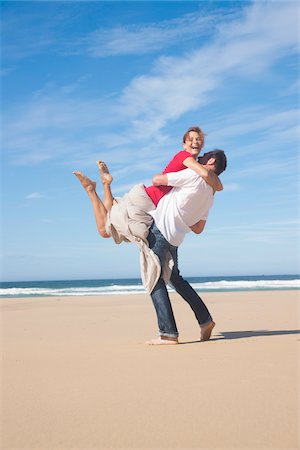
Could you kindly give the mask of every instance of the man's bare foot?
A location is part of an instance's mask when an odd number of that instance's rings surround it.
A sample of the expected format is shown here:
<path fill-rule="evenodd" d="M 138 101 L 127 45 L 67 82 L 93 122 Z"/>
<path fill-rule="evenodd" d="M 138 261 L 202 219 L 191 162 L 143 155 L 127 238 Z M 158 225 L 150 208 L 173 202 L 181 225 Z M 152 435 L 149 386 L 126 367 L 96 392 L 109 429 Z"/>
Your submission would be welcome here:
<path fill-rule="evenodd" d="M 204 325 L 200 326 L 201 330 L 201 335 L 200 340 L 201 342 L 206 341 L 207 341 L 210 339 L 212 331 L 215 326 L 215 322 L 212 321 Z"/>
<path fill-rule="evenodd" d="M 79 180 L 86 191 L 96 190 L 96 182 L 90 179 L 81 172 L 79 171 L 74 171 L 73 173 Z"/>
<path fill-rule="evenodd" d="M 160 337 L 151 340 L 146 342 L 147 345 L 171 345 L 178 344 L 178 339 L 176 338 L 168 338 L 160 336 Z"/>
<path fill-rule="evenodd" d="M 95 162 L 97 163 L 100 173 L 101 179 L 103 184 L 108 184 L 109 186 L 112 182 L 113 180 L 113 178 L 109 171 L 107 165 L 102 161 L 100 160 Z"/>

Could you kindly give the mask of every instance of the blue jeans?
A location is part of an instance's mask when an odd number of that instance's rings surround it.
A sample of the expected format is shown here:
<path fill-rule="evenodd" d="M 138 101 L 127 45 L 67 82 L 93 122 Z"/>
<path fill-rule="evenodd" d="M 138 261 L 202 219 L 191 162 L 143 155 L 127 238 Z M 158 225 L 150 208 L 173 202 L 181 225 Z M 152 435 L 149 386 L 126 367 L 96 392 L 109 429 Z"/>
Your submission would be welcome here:
<path fill-rule="evenodd" d="M 209 312 L 206 306 L 202 300 L 186 280 L 184 280 L 180 274 L 178 267 L 178 258 L 177 254 L 178 248 L 172 245 L 167 241 L 154 223 L 153 223 L 149 231 L 148 238 L 149 246 L 158 257 L 163 268 L 167 252 L 170 252 L 174 261 L 174 265 L 171 276 L 170 282 L 175 289 L 181 296 L 191 307 L 199 324 L 202 325 L 212 320 Z M 161 275 L 156 285 L 151 294 L 151 297 L 156 311 L 160 336 L 175 337 L 179 336 L 171 304 L 165 282 Z"/>

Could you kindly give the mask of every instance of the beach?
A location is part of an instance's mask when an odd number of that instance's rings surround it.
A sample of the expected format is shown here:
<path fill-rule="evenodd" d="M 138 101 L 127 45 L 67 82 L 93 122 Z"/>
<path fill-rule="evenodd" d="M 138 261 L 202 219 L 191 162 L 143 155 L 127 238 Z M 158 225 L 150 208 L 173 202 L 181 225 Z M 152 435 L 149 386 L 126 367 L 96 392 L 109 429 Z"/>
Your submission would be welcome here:
<path fill-rule="evenodd" d="M 207 449 L 279 449 L 292 450 L 299 448 L 299 351 L 300 335 L 299 312 L 299 291 L 208 292 L 202 295 L 217 325 L 209 342 L 199 342 L 199 328 L 193 314 L 186 303 L 175 293 L 170 294 L 180 334 L 180 344 L 171 346 L 147 346 L 144 342 L 157 335 L 156 317 L 150 299 L 146 294 L 128 295 L 27 298 L 5 298 L 1 300 L 2 392 L 2 449 L 36 449 L 40 450 L 73 449 Z"/>

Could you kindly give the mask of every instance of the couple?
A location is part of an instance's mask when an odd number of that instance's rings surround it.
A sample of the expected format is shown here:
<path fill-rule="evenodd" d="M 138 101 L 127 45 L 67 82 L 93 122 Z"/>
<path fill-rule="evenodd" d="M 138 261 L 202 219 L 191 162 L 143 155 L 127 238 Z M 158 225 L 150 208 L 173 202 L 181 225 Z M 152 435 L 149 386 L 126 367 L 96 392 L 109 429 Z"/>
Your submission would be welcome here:
<path fill-rule="evenodd" d="M 192 127 L 183 135 L 183 150 L 176 154 L 163 173 L 153 177 L 153 186 L 146 188 L 142 185 L 136 185 L 120 199 L 114 199 L 111 190 L 112 177 L 103 161 L 98 162 L 104 193 L 103 203 L 96 193 L 96 183 L 78 171 L 74 172 L 89 196 L 93 206 L 98 231 L 102 237 L 113 237 L 116 243 L 124 242 L 134 242 L 140 247 L 142 280 L 146 289 L 150 294 L 156 311 L 160 336 L 147 343 L 153 345 L 171 345 L 178 344 L 178 332 L 166 285 L 169 281 L 186 302 L 187 301 L 194 312 L 200 327 L 200 341 L 208 341 L 215 324 L 205 304 L 188 282 L 181 277 L 178 267 L 177 250 L 189 230 L 199 234 L 203 231 L 209 211 L 213 203 L 214 192 L 223 188 L 218 176 L 226 169 L 227 161 L 223 150 L 216 150 L 205 154 L 196 161 L 204 142 L 204 135 L 199 127 Z"/>

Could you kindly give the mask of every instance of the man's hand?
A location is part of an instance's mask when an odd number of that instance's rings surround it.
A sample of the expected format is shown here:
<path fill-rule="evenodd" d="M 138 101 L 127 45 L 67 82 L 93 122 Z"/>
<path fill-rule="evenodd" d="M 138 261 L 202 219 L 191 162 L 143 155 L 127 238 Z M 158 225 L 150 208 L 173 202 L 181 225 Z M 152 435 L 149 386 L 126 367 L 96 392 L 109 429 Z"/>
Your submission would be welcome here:
<path fill-rule="evenodd" d="M 213 189 L 215 191 L 221 191 L 223 190 L 223 186 L 217 174 L 211 169 L 206 168 L 192 157 L 187 157 L 183 162 L 183 164 L 187 167 L 191 169 L 201 176 Z"/>
<path fill-rule="evenodd" d="M 206 224 L 206 220 L 201 220 L 189 228 L 196 234 L 198 234 L 202 233 Z"/>
<path fill-rule="evenodd" d="M 152 182 L 154 186 L 168 185 L 168 179 L 166 174 L 156 174 L 158 175 L 154 175 L 152 179 Z"/>
<path fill-rule="evenodd" d="M 206 180 L 209 185 L 215 190 L 213 191 L 221 191 L 223 190 L 223 186 L 218 176 L 213 170 L 209 170 L 208 176 Z"/>

